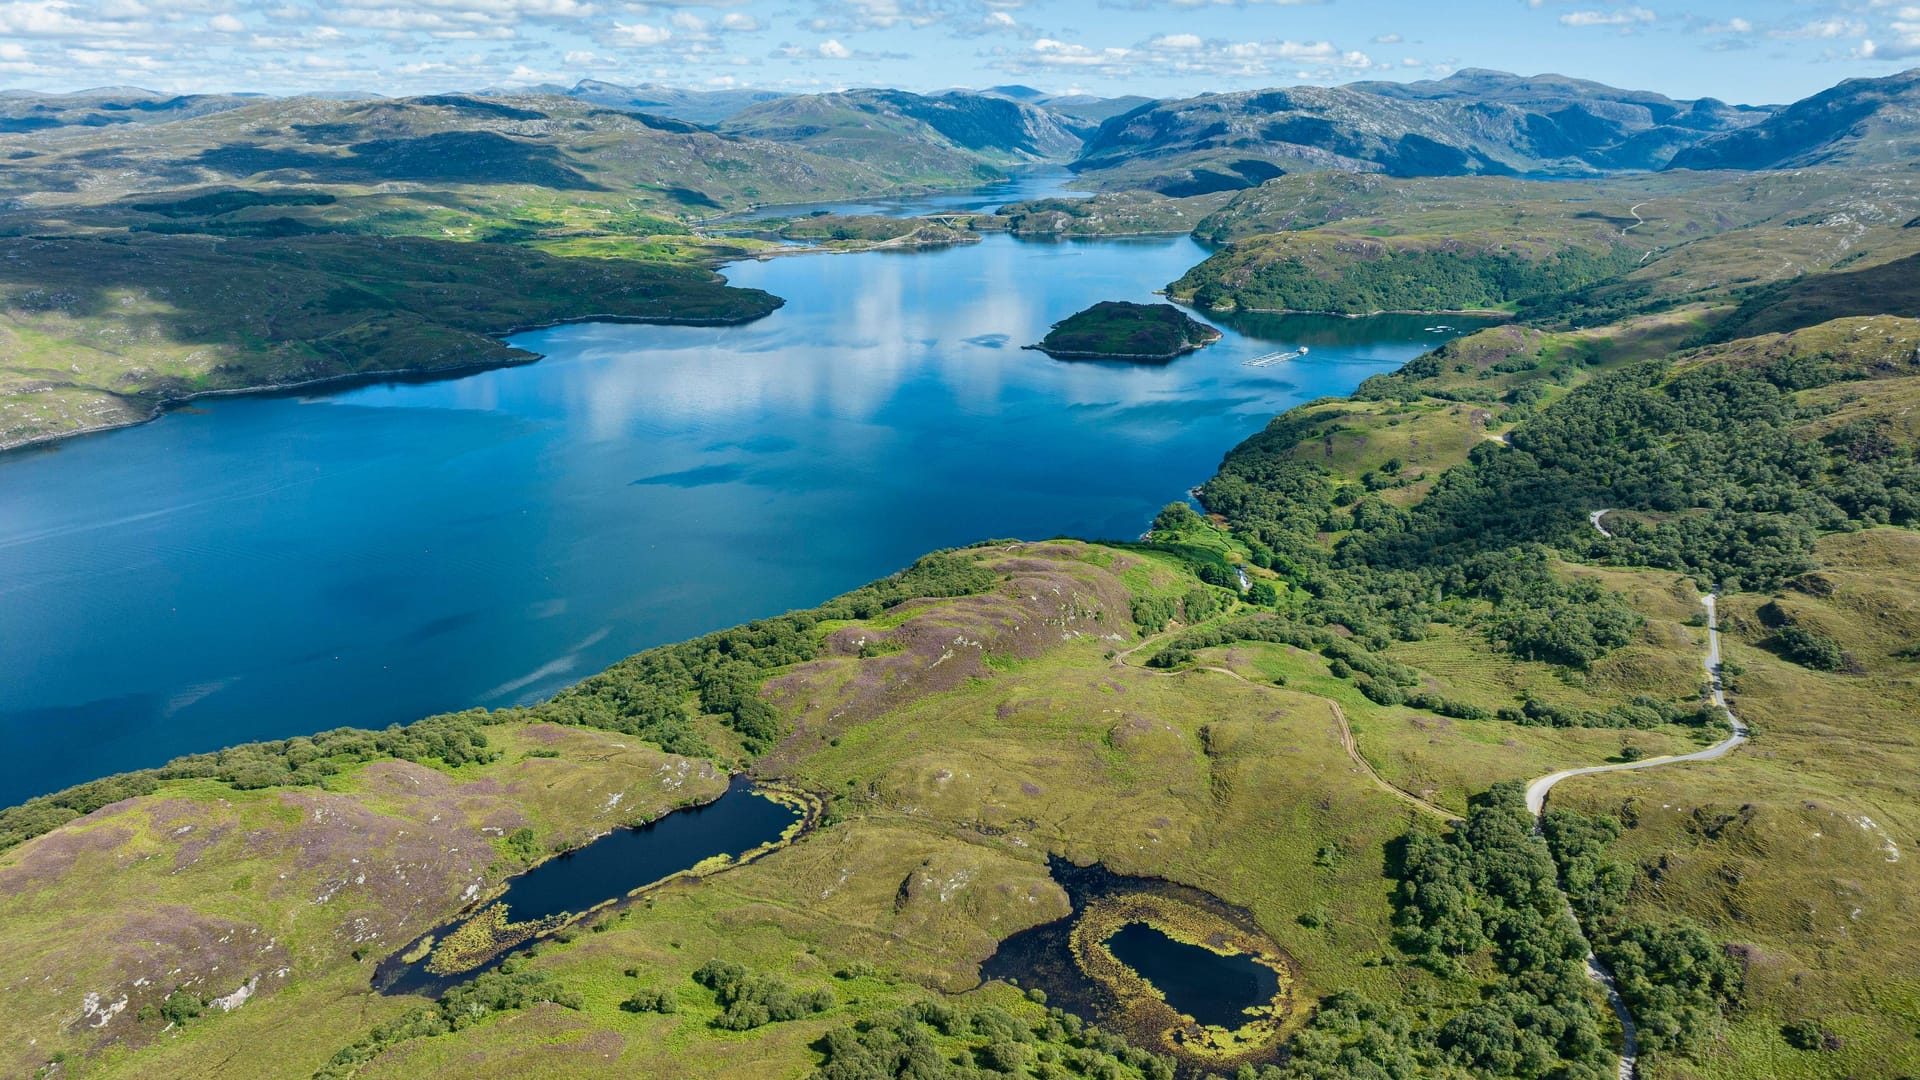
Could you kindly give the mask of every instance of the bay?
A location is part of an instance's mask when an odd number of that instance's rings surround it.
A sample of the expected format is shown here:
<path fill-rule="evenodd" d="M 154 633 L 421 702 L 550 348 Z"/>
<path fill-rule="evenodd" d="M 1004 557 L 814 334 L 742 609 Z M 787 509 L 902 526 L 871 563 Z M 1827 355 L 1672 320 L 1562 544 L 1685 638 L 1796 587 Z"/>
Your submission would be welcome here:
<path fill-rule="evenodd" d="M 443 710 L 532 702 L 636 650 L 817 602 L 900 568 L 925 551 L 993 537 L 1137 537 L 1159 507 L 1209 477 L 1225 451 L 1292 404 L 1341 393 L 1439 343 L 1426 318 L 1259 317 L 1199 353 L 1157 366 L 1055 361 L 1024 349 L 1056 321 L 1100 299 L 1146 300 L 1207 253 L 1187 237 L 1038 243 L 995 234 L 978 243 L 934 251 L 795 256 L 729 266 L 729 279 L 786 297 L 786 307 L 753 325 L 726 328 L 583 324 L 518 335 L 513 343 L 546 355 L 541 362 L 440 381 L 397 381 L 319 394 L 212 398 L 143 426 L 0 456 L 0 804 L 190 752 L 345 725 L 378 727 Z M 1311 354 L 1280 365 L 1244 367 L 1245 358 L 1305 344 Z"/>

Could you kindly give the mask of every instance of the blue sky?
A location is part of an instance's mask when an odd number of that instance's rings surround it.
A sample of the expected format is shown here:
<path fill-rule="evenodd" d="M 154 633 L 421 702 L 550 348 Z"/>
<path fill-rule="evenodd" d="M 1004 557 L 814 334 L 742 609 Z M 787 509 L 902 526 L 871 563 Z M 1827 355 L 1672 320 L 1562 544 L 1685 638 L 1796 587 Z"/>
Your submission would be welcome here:
<path fill-rule="evenodd" d="M 1052 91 L 1170 96 L 1278 85 L 1438 77 L 1463 67 L 1563 73 L 1639 89 L 1752 103 L 1790 101 L 1849 77 L 1888 74 L 1920 63 L 1920 0 L 1516 0 L 720 0 L 683 4 L 577 0 L 0 0 L 0 86 L 58 90 L 127 83 L 169 92 L 348 90 L 409 93 L 589 78 L 703 88 L 756 87 L 796 90 L 883 85 L 919 90 L 1020 82 Z"/>

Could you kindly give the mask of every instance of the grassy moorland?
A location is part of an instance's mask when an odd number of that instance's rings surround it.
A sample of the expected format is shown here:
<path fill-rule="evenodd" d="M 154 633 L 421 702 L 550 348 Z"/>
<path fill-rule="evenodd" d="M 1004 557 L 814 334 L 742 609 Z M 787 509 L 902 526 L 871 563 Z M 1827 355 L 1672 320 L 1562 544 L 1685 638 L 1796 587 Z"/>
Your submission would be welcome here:
<path fill-rule="evenodd" d="M 1164 1075 L 1172 1067 L 1273 1069 L 1281 1076 L 1611 1075 L 1612 1020 L 1578 963 L 1588 936 L 1616 969 L 1641 1025 L 1643 1076 L 1897 1076 L 1913 1067 L 1908 845 L 1920 808 L 1898 783 L 1912 742 L 1913 532 L 1912 321 L 1862 318 L 1690 349 L 1694 318 L 1650 317 L 1605 332 L 1485 331 L 1367 385 L 1353 402 L 1303 406 L 1236 450 L 1201 493 L 1214 521 L 1171 506 L 1146 545 L 999 544 L 943 555 L 828 605 L 639 655 L 532 709 L 441 718 L 414 735 L 331 736 L 204 757 L 5 812 L 0 885 L 20 971 L 6 979 L 17 1067 L 89 1075 L 262 1075 L 244 1048 L 272 1038 L 279 1076 L 612 1075 L 688 1070 L 714 1075 L 886 1076 L 919 1059 L 928 1074 Z M 365 991 L 376 942 L 401 942 L 537 852 L 488 837 L 484 865 L 429 828 L 528 828 L 560 844 L 685 796 L 661 786 L 686 770 L 666 753 L 710 759 L 823 797 L 822 826 L 764 860 L 668 885 L 540 940 L 526 956 L 437 1004 Z M 1227 1059 L 1199 1057 L 1153 1028 L 1096 1032 L 1001 983 L 977 987 L 978 967 L 1008 935 L 1068 913 L 1048 855 L 1200 888 L 1244 910 L 1294 973 L 1273 1039 Z M 1547 841 L 1534 838 L 1511 783 L 1564 767 L 1677 753 L 1717 738 L 1725 723 L 1702 703 L 1699 581 L 1724 588 L 1732 701 L 1758 733 L 1750 747 L 1713 764 L 1580 779 L 1554 794 Z M 313 901 L 347 873 L 314 853 L 354 846 L 370 881 L 408 878 L 378 917 Z M 264 940 L 264 951 L 192 953 L 179 942 Z M 155 874 L 148 889 L 107 888 L 100 875 Z M 365 854 L 424 842 L 436 855 Z M 102 952 L 79 941 L 155 942 Z M 1483 437 L 1496 414 L 1510 446 Z M 1562 880 L 1584 921 L 1565 919 Z M 1606 539 L 1585 518 L 1608 508 Z M 418 801 L 453 798 L 462 817 Z"/>
<path fill-rule="evenodd" d="M 669 884 L 587 926 L 545 940 L 522 969 L 565 989 L 563 1000 L 380 1049 L 360 1075 L 517 1075 L 557 1056 L 587 1074 L 696 1068 L 711 1075 L 806 1073 L 824 1033 L 957 992 L 962 1011 L 999 1006 L 1044 1031 L 1020 1038 L 1024 1054 L 1087 1054 L 1069 1035 L 1045 1035 L 1046 1011 L 999 986 L 972 992 L 977 966 L 1006 935 L 1066 913 L 1044 854 L 1200 886 L 1247 910 L 1298 966 L 1297 1007 L 1283 1030 L 1299 1029 L 1314 999 L 1348 989 L 1385 999 L 1413 986 L 1443 1015 L 1467 1006 L 1471 992 L 1396 958 L 1392 878 L 1381 856 L 1408 822 L 1399 796 L 1358 768 L 1338 736 L 1348 722 L 1383 775 L 1462 808 L 1469 793 L 1508 774 L 1611 754 L 1618 734 L 1498 722 L 1460 723 L 1463 742 L 1508 747 L 1491 756 L 1434 748 L 1433 715 L 1375 703 L 1333 672 L 1347 650 L 1237 645 L 1171 663 L 1155 659 L 1181 630 L 1141 627 L 1163 608 L 1201 626 L 1261 611 L 1196 578 L 1190 548 L 1246 557 L 1209 526 L 1185 519 L 1162 527 L 1163 547 L 1129 550 L 1059 543 L 964 552 L 932 592 L 972 586 L 973 595 L 881 606 L 854 598 L 809 626 L 752 630 L 772 668 L 759 697 L 781 719 L 754 772 L 829 796 L 827 824 L 788 849 L 712 877 Z M 712 790 L 718 773 L 632 744 L 620 727 L 678 744 L 753 723 L 704 703 L 664 727 L 640 702 L 660 662 L 641 657 L 530 713 L 493 714 L 480 729 L 496 758 L 448 767 L 426 746 L 302 779 L 179 777 L 30 839 L 0 857 L 9 924 L 32 938 L 7 981 L 37 1005 L 14 1010 L 16 1065 L 27 1071 L 60 1055 L 75 1075 L 260 1075 L 263 1062 L 234 1053 L 259 1038 L 276 1039 L 275 1075 L 308 1076 L 363 1033 L 418 1006 L 364 991 L 370 964 L 520 864 L 500 838 L 525 824 L 556 845 Z M 690 976 L 715 957 L 834 997 L 825 1011 L 737 1033 L 714 1027 L 725 1011 Z M 1442 691 L 1506 705 L 1552 673 L 1538 665 L 1502 690 L 1436 677 Z M 229 1012 L 216 1007 L 169 1028 L 168 994 L 221 997 L 250 984 L 255 993 Z M 669 1014 L 622 1008 L 637 991 L 664 989 L 677 1003 Z M 1599 708 L 1626 696 L 1555 685 L 1559 696 Z M 104 936 L 151 944 L 106 956 L 79 943 Z M 1658 750 L 1692 741 L 1677 727 L 1638 733 Z M 265 945 L 194 955 L 185 943 L 222 939 Z M 105 886 L 132 858 L 151 887 Z M 61 920 L 81 895 L 96 897 L 85 926 Z M 630 705 L 612 714 L 593 711 L 616 685 Z M 1404 762 L 1452 760 L 1443 782 Z M 88 994 L 99 994 L 85 1024 L 62 1025 Z M 95 1027 L 99 1008 L 128 1003 Z"/>
<path fill-rule="evenodd" d="M 1920 323 L 1912 319 L 1913 182 L 1895 169 L 1545 184 L 1285 176 L 1228 198 L 1142 196 L 1013 212 L 1039 231 L 1114 231 L 1201 215 L 1195 234 L 1230 245 L 1187 277 L 1223 307 L 1508 307 L 1518 320 L 1459 339 L 1339 398 L 1292 409 L 1228 454 L 1192 509 L 1170 505 L 1142 544 L 996 543 L 940 554 L 827 604 L 638 654 L 536 706 L 232 748 L 0 809 L 0 1059 L 9 1073 L 46 1076 L 471 1076 L 1169 1077 L 1176 1070 L 1287 1080 L 1613 1077 L 1621 1032 L 1582 962 L 1590 946 L 1609 964 L 1637 1022 L 1642 1077 L 1900 1077 L 1918 1071 L 1912 718 L 1920 711 L 1920 546 Z M 746 178 L 762 165 L 790 192 L 848 191 L 866 172 L 646 119 L 602 141 L 581 105 L 489 100 L 247 105 L 179 123 L 204 142 L 183 166 L 153 131 L 60 133 L 25 169 L 0 256 L 8 431 L 22 438 L 132 418 L 178 395 L 413 366 L 525 360 L 487 335 L 584 314 L 721 321 L 753 316 L 778 300 L 721 284 L 698 261 L 754 241 L 705 236 L 690 219 L 766 195 Z M 1179 1026 L 1085 1020 L 1007 982 L 980 983 L 981 966 L 1009 936 L 1072 913 L 1050 858 L 1199 889 L 1236 908 L 1289 973 L 1270 1026 L 1221 1052 Z M 734 769 L 818 798 L 819 826 L 762 859 L 660 884 L 553 929 L 506 964 L 434 1000 L 369 991 L 374 964 L 556 851 L 717 793 Z M 1639 761 L 1715 742 L 1728 722 L 1705 698 L 1703 591 L 1721 593 L 1729 697 L 1756 737 L 1722 760 L 1569 780 L 1536 834 L 1518 785 L 1568 766 Z M 813 218 L 783 226 L 828 246 L 905 242 L 930 225 Z M 848 105 L 829 139 L 880 139 Z M 1101 320 L 1090 335 L 1109 351 L 1135 330 Z"/>

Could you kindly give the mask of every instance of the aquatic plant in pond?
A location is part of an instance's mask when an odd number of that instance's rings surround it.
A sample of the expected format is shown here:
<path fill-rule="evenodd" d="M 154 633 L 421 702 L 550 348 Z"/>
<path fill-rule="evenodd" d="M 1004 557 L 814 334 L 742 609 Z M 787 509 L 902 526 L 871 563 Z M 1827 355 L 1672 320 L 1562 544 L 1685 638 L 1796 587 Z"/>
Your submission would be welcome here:
<path fill-rule="evenodd" d="M 1160 880 L 1115 875 L 1098 866 L 1079 867 L 1055 858 L 1050 871 L 1067 892 L 1074 914 L 1012 936 L 982 967 L 982 979 L 1003 979 L 1044 995 L 1045 1001 L 1124 1035 L 1136 1045 L 1173 1056 L 1195 1069 L 1218 1071 L 1276 1060 L 1282 1051 L 1282 1029 L 1294 1009 L 1294 963 L 1244 912 L 1202 891 Z M 1194 969 L 1194 975 L 1181 976 L 1180 966 Z"/>
<path fill-rule="evenodd" d="M 1278 1048 L 1280 1023 L 1292 1009 L 1292 981 L 1289 962 L 1274 942 L 1247 921 L 1232 918 L 1225 906 L 1200 903 L 1181 897 L 1141 891 L 1091 899 L 1076 920 L 1069 940 L 1074 960 L 1083 973 L 1107 986 L 1119 1003 L 1125 1028 L 1155 1032 L 1163 1048 L 1215 1062 L 1237 1061 Z M 1238 975 L 1246 993 L 1236 1000 L 1226 985 L 1203 990 L 1201 979 L 1226 971 Z M 1174 981 L 1176 967 L 1207 962 L 1207 975 Z M 1162 979 L 1151 981 L 1133 961 L 1144 963 Z M 1169 999 L 1168 989 L 1181 991 L 1179 999 Z"/>

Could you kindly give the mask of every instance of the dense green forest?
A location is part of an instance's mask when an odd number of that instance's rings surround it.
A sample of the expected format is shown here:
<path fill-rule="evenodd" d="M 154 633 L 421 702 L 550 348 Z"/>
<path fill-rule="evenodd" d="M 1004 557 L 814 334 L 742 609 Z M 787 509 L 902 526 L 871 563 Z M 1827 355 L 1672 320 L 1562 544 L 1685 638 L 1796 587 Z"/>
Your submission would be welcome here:
<path fill-rule="evenodd" d="M 1383 248 L 1373 256 L 1342 259 L 1329 267 L 1286 253 L 1268 257 L 1258 239 L 1225 251 L 1196 266 L 1168 288 L 1173 295 L 1190 298 L 1200 307 L 1350 313 L 1502 308 L 1614 278 L 1633 267 L 1640 254 L 1621 246 L 1600 253 L 1573 246 L 1539 259 L 1507 252 Z"/>
<path fill-rule="evenodd" d="M 1813 541 L 1823 532 L 1920 521 L 1920 461 L 1872 422 L 1849 423 L 1815 439 L 1802 430 L 1824 410 L 1796 403 L 1794 393 L 1864 376 L 1859 369 L 1813 356 L 1789 355 L 1757 364 L 1648 362 L 1596 377 L 1545 410 L 1528 409 L 1504 446 L 1489 442 L 1441 477 L 1429 495 L 1411 509 L 1395 506 L 1355 485 L 1339 485 L 1321 465 L 1295 456 L 1294 449 L 1329 432 L 1325 418 L 1284 415 L 1230 453 L 1199 495 L 1209 510 L 1222 514 L 1255 546 L 1255 557 L 1295 578 L 1313 597 L 1310 614 L 1363 632 L 1415 637 L 1433 620 L 1474 619 L 1511 653 L 1581 667 L 1630 640 L 1638 618 L 1595 583 L 1566 583 L 1547 570 L 1556 550 L 1623 565 L 1650 565 L 1683 571 L 1708 588 L 1770 588 L 1813 567 Z M 1625 521 L 1608 540 L 1591 530 L 1586 514 L 1601 508 L 1646 510 L 1646 519 Z M 1404 381 L 1395 392 L 1418 393 Z"/>

